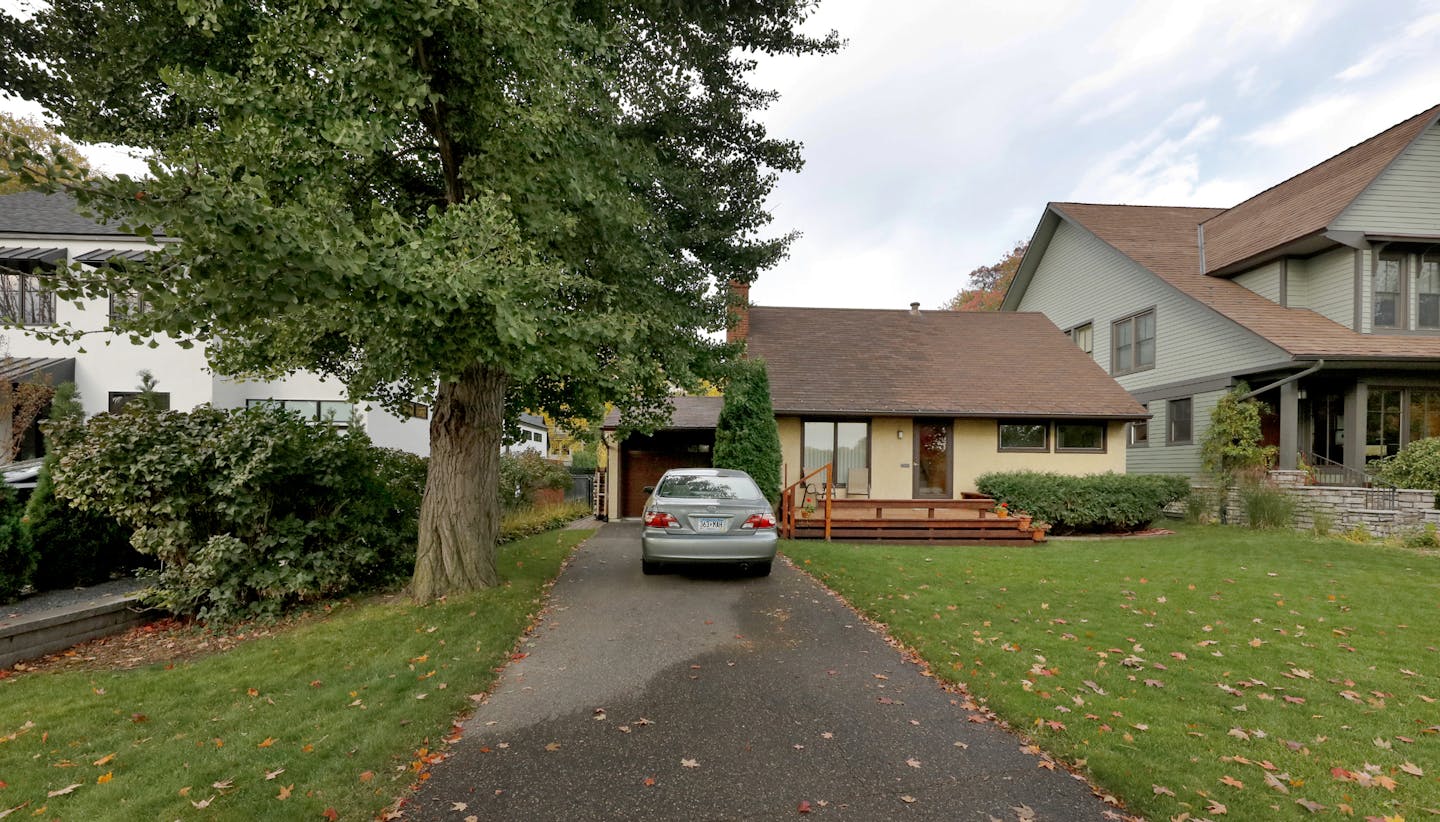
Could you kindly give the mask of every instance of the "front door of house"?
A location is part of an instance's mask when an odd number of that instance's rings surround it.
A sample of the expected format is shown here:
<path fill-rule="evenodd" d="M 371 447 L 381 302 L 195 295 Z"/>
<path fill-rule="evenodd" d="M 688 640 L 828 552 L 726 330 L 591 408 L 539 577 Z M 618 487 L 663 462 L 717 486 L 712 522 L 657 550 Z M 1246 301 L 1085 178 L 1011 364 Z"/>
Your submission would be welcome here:
<path fill-rule="evenodd" d="M 952 428 L 950 420 L 937 420 L 915 419 L 915 426 L 913 464 L 913 492 L 915 498 L 952 498 L 953 457 L 952 450 Z"/>

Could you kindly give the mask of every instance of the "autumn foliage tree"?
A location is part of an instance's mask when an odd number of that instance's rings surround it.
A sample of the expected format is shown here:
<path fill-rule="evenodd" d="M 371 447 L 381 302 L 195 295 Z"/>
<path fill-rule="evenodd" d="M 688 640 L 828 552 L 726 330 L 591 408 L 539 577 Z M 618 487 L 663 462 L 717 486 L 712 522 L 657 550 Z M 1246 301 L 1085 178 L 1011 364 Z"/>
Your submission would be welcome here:
<path fill-rule="evenodd" d="M 430 464 L 411 591 L 420 601 L 496 583 L 499 455 L 504 420 L 524 408 L 560 419 L 597 418 L 610 400 L 641 425 L 663 418 L 668 392 L 716 373 L 726 350 L 709 336 L 726 323 L 723 283 L 750 280 L 784 256 L 790 235 L 766 236 L 766 198 L 780 172 L 800 169 L 799 145 L 771 137 L 754 115 L 776 96 L 748 82 L 755 54 L 820 54 L 838 48 L 838 39 L 799 33 L 816 0 L 721 3 L 662 0 L 307 0 L 273 4 L 234 0 L 56 0 L 27 19 L 0 13 L 0 89 L 44 104 L 77 140 L 118 142 L 151 150 L 150 179 L 91 179 L 71 189 L 90 212 L 144 235 L 157 225 L 181 241 L 159 247 L 148 264 L 60 272 L 55 290 L 65 300 L 137 291 L 153 310 L 125 320 L 125 329 L 206 343 L 212 364 L 220 373 L 264 377 L 307 369 L 342 380 L 351 395 L 399 408 L 416 399 L 430 402 Z M 63 188 L 46 153 L 11 140 L 11 168 L 27 184 Z"/>
<path fill-rule="evenodd" d="M 88 168 L 87 162 L 73 143 L 36 120 L 0 111 L 0 134 L 9 135 L 24 141 L 28 146 L 48 154 L 53 158 L 62 158 L 80 173 L 68 175 L 77 180 Z M 29 186 L 18 177 L 0 181 L 0 195 L 27 190 Z"/>
<path fill-rule="evenodd" d="M 966 311 L 998 311 L 1006 292 L 1016 273 L 1028 246 L 1027 241 L 1017 241 L 1013 249 L 995 264 L 982 266 L 969 273 L 969 286 L 958 293 L 942 306 L 945 310 Z"/>

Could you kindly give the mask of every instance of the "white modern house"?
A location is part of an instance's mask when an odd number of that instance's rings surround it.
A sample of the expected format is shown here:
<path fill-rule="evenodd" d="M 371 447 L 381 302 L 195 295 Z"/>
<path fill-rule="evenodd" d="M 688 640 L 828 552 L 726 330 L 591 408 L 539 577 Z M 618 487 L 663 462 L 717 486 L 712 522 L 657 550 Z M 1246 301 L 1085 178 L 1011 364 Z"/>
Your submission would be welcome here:
<path fill-rule="evenodd" d="M 44 288 L 43 270 L 70 263 L 103 266 L 112 258 L 143 254 L 154 246 L 144 239 L 95 222 L 77 213 L 69 196 L 24 192 L 0 197 L 0 312 L 33 328 L 64 323 L 92 332 L 73 345 L 42 341 L 19 329 L 0 329 L 0 376 L 14 385 L 36 378 L 76 383 L 87 415 L 116 409 L 139 391 L 141 370 L 152 373 L 162 402 L 177 410 L 209 404 L 222 409 L 274 403 L 335 425 L 362 425 L 376 444 L 428 455 L 428 408 L 417 403 L 405 419 L 382 409 L 348 403 L 341 383 L 304 372 L 276 381 L 239 381 L 216 375 L 208 368 L 203 347 L 184 348 L 164 336 L 134 344 L 127 335 L 104 331 L 114 313 L 144 309 L 132 295 L 112 295 L 111 299 L 63 303 Z M 8 431 L 9 419 L 0 419 L 0 427 Z M 175 242 L 160 236 L 155 242 Z M 544 452 L 543 438 L 536 446 Z"/>

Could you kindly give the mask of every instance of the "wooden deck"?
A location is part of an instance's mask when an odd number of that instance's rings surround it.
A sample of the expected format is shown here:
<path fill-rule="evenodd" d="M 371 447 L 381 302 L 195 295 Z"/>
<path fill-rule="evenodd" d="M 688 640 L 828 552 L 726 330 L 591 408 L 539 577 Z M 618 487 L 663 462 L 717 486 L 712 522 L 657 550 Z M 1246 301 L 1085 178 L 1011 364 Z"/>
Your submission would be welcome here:
<path fill-rule="evenodd" d="M 963 500 L 869 499 L 829 499 L 828 540 L 939 544 L 1025 544 L 1045 541 L 1045 528 L 1035 525 L 1029 516 L 1000 516 L 994 512 L 995 499 L 967 493 Z M 799 509 L 785 519 L 787 537 L 798 539 L 827 539 L 826 502 L 821 500 L 809 516 Z"/>

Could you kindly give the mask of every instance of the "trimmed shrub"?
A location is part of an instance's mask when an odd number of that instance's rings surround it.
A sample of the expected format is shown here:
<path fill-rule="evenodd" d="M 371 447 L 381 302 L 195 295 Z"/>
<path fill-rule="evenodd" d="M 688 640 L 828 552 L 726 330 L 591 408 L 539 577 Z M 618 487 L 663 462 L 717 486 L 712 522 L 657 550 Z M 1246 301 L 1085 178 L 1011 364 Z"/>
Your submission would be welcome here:
<path fill-rule="evenodd" d="M 502 507 L 508 511 L 522 510 L 534 506 L 538 490 L 542 489 L 563 490 L 569 487 L 571 482 L 569 471 L 563 466 L 550 462 L 536 451 L 526 450 L 518 453 L 501 455 L 499 488 Z"/>
<path fill-rule="evenodd" d="M 1187 477 L 1176 475 L 1130 475 L 1110 473 L 1077 476 L 1053 473 L 1024 471 L 988 473 L 977 478 L 977 489 L 1014 510 L 1027 512 L 1040 521 L 1050 523 L 1055 534 L 1136 530 L 1146 526 L 1160 517 L 1165 506 L 1186 499 L 1191 492 Z"/>
<path fill-rule="evenodd" d="M 15 491 L 6 484 L 0 482 L 0 603 L 11 601 L 29 584 L 35 565 L 35 556 L 21 521 L 23 510 L 17 499 Z"/>
<path fill-rule="evenodd" d="M 172 611 L 221 620 L 276 615 L 298 603 L 392 583 L 414 549 L 413 492 L 392 490 L 385 477 L 415 468 L 381 469 L 375 450 L 362 432 L 344 432 L 268 406 L 226 410 L 203 407 L 189 413 L 157 411 L 136 403 L 123 414 L 102 414 L 90 420 L 54 465 L 55 494 L 85 511 L 112 517 L 131 530 L 134 548 L 160 561 L 160 570 L 149 601 Z"/>
<path fill-rule="evenodd" d="M 733 364 L 717 426 L 712 462 L 714 467 L 743 470 L 753 478 L 772 505 L 778 505 L 781 482 L 781 446 L 770 393 L 767 371 L 763 360 L 742 360 Z"/>

